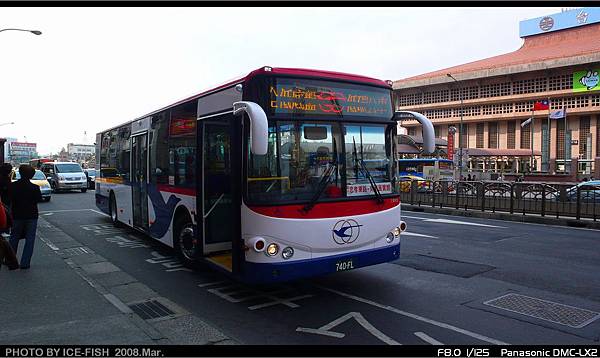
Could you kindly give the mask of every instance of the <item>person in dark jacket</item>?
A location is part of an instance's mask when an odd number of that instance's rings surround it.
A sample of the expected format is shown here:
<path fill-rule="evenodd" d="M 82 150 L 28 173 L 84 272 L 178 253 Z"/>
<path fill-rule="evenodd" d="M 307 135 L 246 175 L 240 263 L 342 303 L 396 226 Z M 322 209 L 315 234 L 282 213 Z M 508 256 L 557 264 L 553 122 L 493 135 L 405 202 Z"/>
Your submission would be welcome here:
<path fill-rule="evenodd" d="M 9 208 L 10 208 L 10 202 L 9 193 L 11 182 L 10 175 L 12 171 L 12 165 L 9 163 L 4 163 L 0 165 L 0 198 L 3 204 Z"/>
<path fill-rule="evenodd" d="M 13 183 L 9 195 L 11 203 L 13 222 L 10 239 L 10 243 L 16 254 L 19 240 L 23 238 L 26 240 L 21 260 L 20 269 L 29 269 L 34 246 L 38 217 L 38 212 L 37 203 L 42 201 L 42 196 L 39 186 L 34 184 L 29 180 L 35 175 L 35 169 L 29 165 L 20 165 L 19 170 L 21 178 L 17 181 Z"/>

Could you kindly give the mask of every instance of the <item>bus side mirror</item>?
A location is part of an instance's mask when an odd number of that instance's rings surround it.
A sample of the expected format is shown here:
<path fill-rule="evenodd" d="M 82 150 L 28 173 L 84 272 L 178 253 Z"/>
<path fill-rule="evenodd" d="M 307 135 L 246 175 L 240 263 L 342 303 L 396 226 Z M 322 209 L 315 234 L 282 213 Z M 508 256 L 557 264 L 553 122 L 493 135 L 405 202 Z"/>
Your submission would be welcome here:
<path fill-rule="evenodd" d="M 233 115 L 240 115 L 244 112 L 248 114 L 250 121 L 250 136 L 251 144 L 250 149 L 254 155 L 264 155 L 267 153 L 268 141 L 268 124 L 267 117 L 264 111 L 257 103 L 246 101 L 233 102 Z"/>
<path fill-rule="evenodd" d="M 396 111 L 394 116 L 394 120 L 398 121 L 404 119 L 416 119 L 422 125 L 423 141 L 423 148 L 424 152 L 430 154 L 435 151 L 435 133 L 433 125 L 429 119 L 421 113 L 410 111 Z"/>

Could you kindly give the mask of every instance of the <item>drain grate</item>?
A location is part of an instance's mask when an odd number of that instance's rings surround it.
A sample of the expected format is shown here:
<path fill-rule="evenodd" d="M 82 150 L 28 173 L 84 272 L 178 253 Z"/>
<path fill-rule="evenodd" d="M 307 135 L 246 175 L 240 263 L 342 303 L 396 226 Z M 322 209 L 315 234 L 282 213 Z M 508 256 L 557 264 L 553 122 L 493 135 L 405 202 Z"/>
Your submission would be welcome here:
<path fill-rule="evenodd" d="M 600 317 L 600 313 L 554 302 L 539 299 L 518 294 L 511 293 L 485 302 L 483 304 L 502 309 L 566 326 L 574 328 L 581 328 L 589 324 Z"/>
<path fill-rule="evenodd" d="M 138 315 L 144 320 L 148 320 L 153 319 L 174 315 L 175 313 L 157 300 L 151 300 L 143 302 L 132 304 L 128 306 Z"/>

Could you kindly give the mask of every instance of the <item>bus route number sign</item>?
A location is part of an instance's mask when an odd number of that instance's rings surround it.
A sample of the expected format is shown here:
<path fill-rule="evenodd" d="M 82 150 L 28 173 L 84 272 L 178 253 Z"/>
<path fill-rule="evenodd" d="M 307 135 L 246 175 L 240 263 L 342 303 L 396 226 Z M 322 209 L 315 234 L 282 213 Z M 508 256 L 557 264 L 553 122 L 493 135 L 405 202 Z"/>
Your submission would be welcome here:
<path fill-rule="evenodd" d="M 336 272 L 341 271 L 345 271 L 349 270 L 354 269 L 353 263 L 353 259 L 345 259 L 347 260 L 343 260 L 336 262 Z"/>
<path fill-rule="evenodd" d="M 382 88 L 312 80 L 295 80 L 279 78 L 277 83 L 269 87 L 269 102 L 268 106 L 273 114 L 317 115 L 334 116 L 356 116 L 380 118 L 392 118 L 392 108 L 390 91 Z"/>

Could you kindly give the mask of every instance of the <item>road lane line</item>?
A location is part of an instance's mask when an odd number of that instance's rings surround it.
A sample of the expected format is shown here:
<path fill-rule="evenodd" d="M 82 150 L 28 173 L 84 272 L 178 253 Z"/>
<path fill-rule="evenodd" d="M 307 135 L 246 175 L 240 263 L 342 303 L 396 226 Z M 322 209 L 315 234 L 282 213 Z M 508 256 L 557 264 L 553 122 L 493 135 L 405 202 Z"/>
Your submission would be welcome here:
<path fill-rule="evenodd" d="M 444 345 L 444 344 L 431 337 L 426 334 L 422 332 L 414 332 L 415 335 L 424 341 L 431 344 L 432 345 Z"/>
<path fill-rule="evenodd" d="M 322 289 L 353 300 L 367 304 L 401 315 L 444 328 L 487 342 L 498 345 L 509 345 L 507 343 L 473 332 L 445 323 L 437 321 L 411 313 L 404 311 L 398 309 L 388 305 L 384 305 L 367 299 L 356 296 L 322 286 L 318 285 L 315 286 Z"/>
<path fill-rule="evenodd" d="M 403 235 L 410 236 L 423 237 L 428 238 L 432 238 L 436 239 L 440 237 L 438 237 L 429 235 L 421 234 L 410 232 L 405 231 L 401 233 L 401 237 Z"/>
<path fill-rule="evenodd" d="M 507 227 L 491 225 L 463 221 L 444 219 L 426 219 L 425 222 L 441 223 L 452 224 L 467 225 L 484 227 L 497 228 L 501 228 L 505 229 Z"/>
<path fill-rule="evenodd" d="M 66 212 L 78 212 L 88 210 L 94 210 L 92 209 L 65 209 L 63 210 L 53 210 L 43 211 L 39 211 L 39 213 L 49 213 Z"/>
<path fill-rule="evenodd" d="M 410 216 L 401 214 L 401 218 L 409 218 L 414 219 L 427 220 L 432 218 L 423 217 L 411 216 Z"/>

